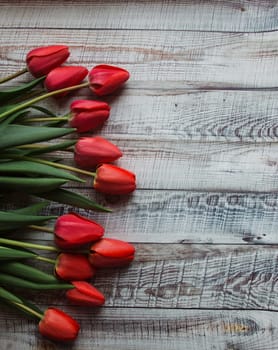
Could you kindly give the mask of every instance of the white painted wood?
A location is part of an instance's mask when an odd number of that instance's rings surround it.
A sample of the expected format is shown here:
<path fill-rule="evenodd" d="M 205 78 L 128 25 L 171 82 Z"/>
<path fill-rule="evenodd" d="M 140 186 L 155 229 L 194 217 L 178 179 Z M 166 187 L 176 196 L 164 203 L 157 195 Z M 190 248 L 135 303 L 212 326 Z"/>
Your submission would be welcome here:
<path fill-rule="evenodd" d="M 277 32 L 257 33 L 229 33 L 189 31 L 162 31 L 140 30 L 136 31 L 126 30 L 116 32 L 108 30 L 62 30 L 40 29 L 32 30 L 24 28 L 20 30 L 6 29 L 1 30 L 1 43 L 0 72 L 2 76 L 22 68 L 26 53 L 34 47 L 56 43 L 68 44 L 72 53 L 68 64 L 77 64 L 84 65 L 90 68 L 99 63 L 107 63 L 122 66 L 131 72 L 131 78 L 127 85 L 128 88 L 152 89 L 161 87 L 168 90 L 193 88 L 204 89 L 267 88 L 277 88 L 278 66 L 277 46 L 278 40 Z"/>
<path fill-rule="evenodd" d="M 71 51 L 70 64 L 92 66 L 103 62 L 122 66 L 131 72 L 131 78 L 122 91 L 106 99 L 112 106 L 111 119 L 99 133 L 121 147 L 125 156 L 117 163 L 135 172 L 138 179 L 138 189 L 133 195 L 120 198 L 95 194 L 89 181 L 83 186 L 68 185 L 75 190 L 113 208 L 111 215 L 86 210 L 76 211 L 98 221 L 105 226 L 107 237 L 115 237 L 133 242 L 137 250 L 136 258 L 131 267 L 114 271 L 99 271 L 94 284 L 106 294 L 106 306 L 97 310 L 68 306 L 62 292 L 52 293 L 20 292 L 43 309 L 50 305 L 58 306 L 72 315 L 81 323 L 81 335 L 71 349 L 114 349 L 133 350 L 137 349 L 240 350 L 274 350 L 278 349 L 277 330 L 277 199 L 277 79 L 278 75 L 277 42 L 277 1 L 147 1 L 46 1 L 34 1 L 0 1 L 1 21 L 0 76 L 14 72 L 22 67 L 27 52 L 35 47 L 57 43 L 69 44 Z M 0 321 L 1 349 L 53 349 L 68 348 L 43 339 L 38 335 L 36 322 L 28 321 L 16 312 L 1 306 Z M 50 235 L 37 233 L 36 237 L 21 233 L 21 238 L 53 245 Z M 56 102 L 47 100 L 46 104 L 61 114 L 68 109 L 69 99 Z M 44 213 L 61 214 L 75 209 L 52 203 Z M 75 97 L 92 97 L 83 89 Z M 27 75 L 8 86 L 31 78 Z M 73 162 L 67 153 L 66 162 Z"/>
<path fill-rule="evenodd" d="M 277 165 L 278 143 L 259 144 L 214 142 L 210 143 L 180 141 L 176 142 L 166 141 L 158 141 L 129 139 L 127 135 L 121 139 L 108 138 L 123 151 L 123 157 L 114 163 L 121 167 L 128 169 L 137 175 L 137 188 L 142 189 L 212 191 L 250 191 L 263 192 L 278 191 Z M 73 164 L 73 154 L 68 153 L 61 155 L 66 163 Z M 92 187 L 92 181 L 90 177 L 83 178 L 87 180 L 87 186 Z M 85 185 L 76 184 L 77 188 Z"/>
<path fill-rule="evenodd" d="M 123 89 L 120 95 L 107 97 L 104 99 L 111 105 L 111 114 L 109 119 L 101 129 L 87 133 L 88 135 L 99 134 L 109 139 L 118 140 L 127 136 L 131 139 L 142 140 L 168 140 L 176 143 L 191 140 L 195 142 L 203 141 L 244 142 L 253 143 L 276 142 L 278 138 L 278 125 L 277 121 L 278 109 L 278 91 L 253 91 L 225 90 L 203 91 L 160 88 L 127 88 Z M 60 115 L 68 113 L 70 103 L 76 99 L 91 99 L 92 95 L 85 88 L 67 97 L 61 102 L 53 99 L 45 101 L 41 104 L 50 108 Z"/>
<path fill-rule="evenodd" d="M 278 269 L 277 262 L 278 256 L 275 247 L 261 247 L 257 249 L 248 247 L 224 246 L 159 245 L 138 245 L 138 256 L 129 268 L 116 271 L 99 271 L 95 279 L 95 284 L 106 296 L 106 306 L 166 308 L 213 309 L 253 309 L 278 310 L 277 291 L 277 275 Z"/>
<path fill-rule="evenodd" d="M 60 349 L 69 348 L 73 350 L 95 349 L 108 350 L 116 349 L 127 350 L 142 350 L 146 349 L 157 350 L 167 350 L 171 349 L 180 350 L 237 350 L 276 350 L 278 346 L 277 333 L 277 313 L 273 312 L 235 311 L 194 310 L 152 309 L 143 308 L 133 309 L 120 308 L 104 309 L 94 311 L 83 308 L 81 313 L 77 308 L 71 308 L 71 313 L 81 322 L 82 332 L 77 341 L 71 345 L 56 344 L 36 336 L 37 326 L 35 322 L 20 319 L 15 322 L 15 314 L 8 311 L 1 312 L 0 324 L 9 326 L 9 331 L 3 332 L 2 326 L 0 336 L 3 349 L 17 350 L 42 349 Z"/>
<path fill-rule="evenodd" d="M 131 197 L 111 198 L 100 195 L 94 196 L 92 189 L 79 189 L 78 193 L 95 199 L 100 203 L 110 208 L 114 211 L 108 214 L 64 206 L 52 203 L 44 214 L 56 214 L 61 215 L 72 210 L 82 215 L 97 221 L 105 227 L 107 236 L 135 242 L 162 243 L 210 243 L 219 244 L 223 243 L 236 244 L 278 244 L 278 215 L 277 211 L 278 201 L 278 193 L 232 193 L 189 191 L 137 190 Z M 43 235 L 42 239 L 52 239 L 47 235 Z"/>
<path fill-rule="evenodd" d="M 261 246 L 215 245 L 167 244 L 135 244 L 136 252 L 135 259 L 129 267 L 116 269 L 98 270 L 92 282 L 105 296 L 106 300 L 104 308 L 109 307 L 120 307 L 131 308 L 146 307 L 150 308 L 219 309 L 238 309 L 267 310 L 278 311 L 277 293 L 278 253 L 274 246 Z M 32 293 L 32 300 L 39 305 L 49 305 L 54 302 L 57 307 L 64 308 L 67 304 L 62 292 L 42 291 L 38 293 Z M 45 264 L 40 267 L 48 271 L 54 267 Z"/>
<path fill-rule="evenodd" d="M 111 104 L 111 118 L 100 131 L 105 137 L 121 138 L 125 135 L 139 139 L 158 140 L 156 139 L 170 140 L 178 142 L 186 140 L 203 141 L 259 142 L 272 141 L 277 141 L 278 92 L 274 91 L 192 91 L 184 92 L 172 89 L 166 91 L 162 89 L 144 90 L 125 89 L 119 97 L 107 99 Z"/>
<path fill-rule="evenodd" d="M 277 29 L 277 21 L 278 9 L 276 1 L 265 0 L 217 1 L 192 1 L 188 0 L 170 1 L 151 1 L 146 0 L 140 1 L 100 1 L 83 0 L 78 2 L 72 1 L 47 1 L 43 0 L 23 1 L 12 1 L 2 0 L 0 4 L 1 8 L 1 26 L 8 26 L 35 28 L 41 27 L 54 28 L 70 28 L 127 29 L 193 30 L 212 31 L 230 31 L 239 32 L 268 31 Z"/>

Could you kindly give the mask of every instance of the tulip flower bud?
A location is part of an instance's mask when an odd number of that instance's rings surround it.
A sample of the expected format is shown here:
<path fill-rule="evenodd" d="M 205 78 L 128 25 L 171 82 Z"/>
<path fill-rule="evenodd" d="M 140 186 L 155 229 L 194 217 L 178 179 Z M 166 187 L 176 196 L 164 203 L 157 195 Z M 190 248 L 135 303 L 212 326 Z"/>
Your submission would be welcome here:
<path fill-rule="evenodd" d="M 95 177 L 93 185 L 96 190 L 103 193 L 107 194 L 116 195 L 126 194 L 134 191 L 136 187 L 136 176 L 131 172 L 119 167 L 109 164 L 103 164 L 97 168 Z"/>
<path fill-rule="evenodd" d="M 58 277 L 63 280 L 68 281 L 79 281 L 91 279 L 95 274 L 95 269 L 91 265 L 86 255 L 80 254 L 64 253 L 60 253 L 56 260 L 55 268 L 55 272 Z"/>
<path fill-rule="evenodd" d="M 99 239 L 104 235 L 104 229 L 101 225 L 94 221 L 79 215 L 75 213 L 70 213 L 60 216 L 56 221 L 54 230 L 55 234 L 55 242 L 57 246 L 63 249 L 69 249 L 79 247 L 85 244 L 90 243 Z"/>
<path fill-rule="evenodd" d="M 114 161 L 122 156 L 122 153 L 118 147 L 112 143 L 101 137 L 98 136 L 94 137 L 86 137 L 80 138 L 77 142 L 75 146 L 74 159 L 77 165 L 82 168 L 93 168 L 100 164 Z"/>
<path fill-rule="evenodd" d="M 89 259 L 92 265 L 99 268 L 118 267 L 124 266 L 130 263 L 134 258 L 135 250 L 134 246 L 129 243 L 120 240 L 107 238 L 104 238 L 99 241 L 93 244 L 90 249 L 90 254 Z"/>
<path fill-rule="evenodd" d="M 115 66 L 105 65 L 97 65 L 90 71 L 89 76 L 90 88 L 96 95 L 101 96 L 110 94 L 120 87 L 123 83 L 129 79 L 129 72 L 124 69 Z"/>
<path fill-rule="evenodd" d="M 76 305 L 96 306 L 100 306 L 104 304 L 105 302 L 105 298 L 103 294 L 93 286 L 86 282 L 82 281 L 76 281 L 71 283 L 76 287 L 73 289 L 71 289 L 66 292 L 66 297 L 72 302 Z"/>
<path fill-rule="evenodd" d="M 110 112 L 110 108 L 108 104 L 104 102 L 89 100 L 76 100 L 70 106 L 72 114 L 71 118 L 69 121 L 70 126 L 77 129 L 78 133 L 86 132 L 97 128 L 101 126 L 108 119 Z"/>
<path fill-rule="evenodd" d="M 45 312 L 43 317 L 39 324 L 39 332 L 44 336 L 52 340 L 57 341 L 72 341 L 77 338 L 80 327 L 79 325 L 74 319 L 64 312 L 58 309 L 54 308 L 48 308 Z"/>
<path fill-rule="evenodd" d="M 53 69 L 59 66 L 64 63 L 69 56 L 70 55 L 68 47 L 64 45 L 51 45 L 53 46 L 41 47 L 37 48 L 29 52 L 26 57 L 26 61 L 27 67 L 30 73 L 35 77 L 40 77 L 49 73 Z"/>
<path fill-rule="evenodd" d="M 44 83 L 45 87 L 49 92 L 61 89 L 80 84 L 86 76 L 87 76 L 88 72 L 87 68 L 80 66 L 61 66 L 63 67 L 58 67 L 50 71 L 47 76 Z M 67 92 L 63 93 L 58 96 L 63 96 L 67 94 Z"/>

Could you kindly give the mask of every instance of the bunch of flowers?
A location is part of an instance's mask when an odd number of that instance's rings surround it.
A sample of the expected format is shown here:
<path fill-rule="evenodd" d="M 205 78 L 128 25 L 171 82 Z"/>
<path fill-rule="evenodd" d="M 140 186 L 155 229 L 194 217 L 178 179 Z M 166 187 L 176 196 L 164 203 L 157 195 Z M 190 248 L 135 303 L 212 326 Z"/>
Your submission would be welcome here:
<path fill-rule="evenodd" d="M 26 207 L 0 211 L 0 230 L 2 234 L 0 238 L 0 300 L 24 312 L 39 319 L 39 332 L 52 340 L 65 341 L 75 340 L 79 331 L 79 325 L 73 318 L 57 308 L 50 307 L 44 312 L 17 294 L 20 289 L 44 290 L 63 289 L 68 300 L 76 305 L 101 306 L 105 301 L 105 296 L 90 283 L 99 269 L 125 266 L 134 259 L 135 250 L 132 244 L 112 238 L 104 238 L 104 228 L 98 223 L 74 212 L 70 212 L 59 217 L 40 215 L 41 210 L 49 203 L 41 200 L 45 199 L 85 209 L 94 209 L 108 212 L 111 210 L 90 199 L 61 187 L 70 181 L 85 182 L 75 174 L 85 175 L 92 179 L 94 190 L 109 195 L 123 195 L 133 192 L 136 187 L 136 175 L 111 163 L 122 156 L 121 150 L 114 144 L 100 136 L 86 136 L 55 142 L 54 140 L 69 134 L 77 134 L 99 129 L 107 120 L 110 114 L 110 107 L 106 102 L 100 101 L 99 97 L 112 93 L 122 86 L 129 78 L 129 74 L 125 69 L 108 65 L 97 65 L 89 71 L 83 66 L 62 66 L 70 55 L 69 48 L 63 45 L 55 45 L 31 50 L 26 57 L 26 68 L 1 80 L 0 84 L 15 78 L 29 71 L 36 79 L 16 87 L 0 91 L 0 194 L 3 202 L 7 207 L 7 198 L 11 191 L 29 196 L 30 200 L 37 198 L 37 202 Z M 96 100 L 76 100 L 71 103 L 69 113 L 61 117 L 37 103 L 52 96 L 63 97 L 72 91 L 88 86 L 95 96 Z M 55 245 L 49 246 L 35 244 L 16 239 L 7 238 L 8 234 L 28 229 L 48 232 L 54 235 Z M 33 266 L 29 259 L 43 261 L 54 266 L 52 275 Z M 64 165 L 62 152 L 73 151 L 76 166 Z M 36 250 L 47 250 L 55 253 L 57 258 L 53 259 L 38 254 Z M 33 89 L 42 83 L 47 92 L 39 93 Z M 53 228 L 44 226 L 47 220 L 56 220 Z M 69 127 L 62 127 L 63 123 L 68 123 Z M 88 75 L 88 82 L 83 81 Z"/>

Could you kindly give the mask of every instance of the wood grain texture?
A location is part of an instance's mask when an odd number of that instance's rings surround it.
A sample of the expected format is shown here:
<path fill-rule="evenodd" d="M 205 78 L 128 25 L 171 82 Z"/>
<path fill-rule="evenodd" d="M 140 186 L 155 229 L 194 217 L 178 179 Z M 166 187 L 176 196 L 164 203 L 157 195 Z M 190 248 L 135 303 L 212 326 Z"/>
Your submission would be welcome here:
<path fill-rule="evenodd" d="M 131 138 L 154 140 L 169 140 L 178 142 L 186 140 L 205 141 L 250 142 L 274 142 L 278 140 L 277 124 L 278 106 L 278 91 L 182 91 L 177 89 L 149 88 L 147 89 L 124 89 L 120 96 L 114 96 L 106 99 L 111 105 L 111 116 L 109 120 L 101 130 L 102 135 L 111 138 L 121 138 L 127 135 Z M 87 94 L 82 90 L 81 98 L 88 98 Z M 66 113 L 66 109 L 61 111 Z"/>
<path fill-rule="evenodd" d="M 104 29 L 108 28 L 115 29 L 139 29 L 184 30 L 219 31 L 248 32 L 255 31 L 268 31 L 277 29 L 278 25 L 277 21 L 278 11 L 277 2 L 273 0 L 231 1 L 196 1 L 188 0 L 170 1 L 156 1 L 150 2 L 146 0 L 136 1 L 99 1 L 62 1 L 56 2 L 40 0 L 26 1 L 10 1 L 2 0 L 0 4 L 1 8 L 1 26 L 8 26 L 35 28 L 41 27 L 60 28 L 93 28 Z"/>
<path fill-rule="evenodd" d="M 107 308 L 96 311 L 87 310 L 83 308 L 81 313 L 77 308 L 72 308 L 71 313 L 80 321 L 82 328 L 82 334 L 73 345 L 63 345 L 51 342 L 36 336 L 37 326 L 35 322 L 23 320 L 16 320 L 16 314 L 12 314 L 9 310 L 1 312 L 0 325 L 5 324 L 10 330 L 6 333 L 1 326 L 1 345 L 3 350 L 15 350 L 19 349 L 24 350 L 57 350 L 63 349 L 82 350 L 91 349 L 112 350 L 116 348 L 123 350 L 142 350 L 146 349 L 157 350 L 167 350 L 171 349 L 180 350 L 196 350 L 200 349 L 213 350 L 276 350 L 278 346 L 277 333 L 277 313 L 273 312 L 236 311 L 198 310 L 146 309 Z"/>
<path fill-rule="evenodd" d="M 81 333 L 75 344 L 63 346 L 39 337 L 36 323 L 1 305 L 0 318 L 0 348 L 4 350 L 51 350 L 56 349 L 89 350 L 146 350 L 276 350 L 278 346 L 277 330 L 278 216 L 277 142 L 278 12 L 277 0 L 195 1 L 188 0 L 168 1 L 88 1 L 17 1 L 0 0 L 1 17 L 0 76 L 15 72 L 22 66 L 27 52 L 35 47 L 57 43 L 69 45 L 71 50 L 69 64 L 91 67 L 102 62 L 124 67 L 131 72 L 131 78 L 123 90 L 105 99 L 112 106 L 110 119 L 98 133 L 118 145 L 125 155 L 116 163 L 137 173 L 138 190 L 128 197 L 110 197 L 94 193 L 90 179 L 82 186 L 70 183 L 69 188 L 112 208 L 114 213 L 104 214 L 51 203 L 44 213 L 60 215 L 72 210 L 97 221 L 105 227 L 105 235 L 133 242 L 136 247 L 136 259 L 128 268 L 98 271 L 93 283 L 106 295 L 106 305 L 99 309 L 79 308 L 68 304 L 62 292 L 20 292 L 42 308 L 54 305 L 68 312 L 81 323 Z M 76 98 L 93 98 L 85 88 L 67 100 L 49 100 L 44 104 L 61 114 L 68 111 L 70 101 Z M 39 243 L 53 244 L 51 235 L 38 232 L 22 234 L 21 238 Z M 10 86 L 31 78 L 28 74 L 5 86 Z M 72 155 L 66 153 L 65 161 L 72 165 Z M 52 271 L 49 263 L 45 270 Z M 21 197 L 21 205 L 27 202 Z"/>
<path fill-rule="evenodd" d="M 125 136 L 121 139 L 108 138 L 113 142 L 123 151 L 124 156 L 114 163 L 137 174 L 137 188 L 140 189 L 212 191 L 237 191 L 276 192 L 278 188 L 277 165 L 278 143 L 256 144 L 212 142 L 214 143 L 191 142 L 151 141 L 131 139 Z M 73 164 L 73 157 L 70 153 L 62 156 L 66 163 Z M 87 177 L 87 186 L 92 187 L 92 180 Z M 75 186 L 83 187 L 81 184 Z"/>
<path fill-rule="evenodd" d="M 265 310 L 278 311 L 277 291 L 278 255 L 277 246 L 259 246 L 215 245 L 149 244 L 136 244 L 137 253 L 132 264 L 125 268 L 105 270 L 98 270 L 92 283 L 106 296 L 106 302 L 103 308 L 110 307 L 142 308 L 203 309 L 240 309 Z M 33 291 L 22 294 L 33 300 L 38 305 L 43 306 L 54 304 L 58 307 L 68 307 L 63 292 L 50 292 L 42 291 L 38 293 Z M 54 268 L 45 263 L 42 268 L 49 269 Z"/>
<path fill-rule="evenodd" d="M 99 272 L 96 277 L 95 284 L 106 296 L 106 306 L 115 306 L 167 308 L 222 309 L 247 309 L 278 310 L 278 305 L 276 296 L 277 292 L 278 253 L 276 247 L 249 247 L 223 246 L 159 245 L 138 245 L 139 254 L 134 263 L 128 268 L 117 271 Z"/>
<path fill-rule="evenodd" d="M 99 194 L 95 196 L 92 189 L 79 189 L 78 193 L 82 194 L 94 199 L 113 210 L 113 212 L 108 214 L 79 209 L 52 203 L 47 209 L 44 214 L 61 215 L 73 210 L 82 215 L 97 221 L 105 227 L 107 236 L 135 242 L 162 243 L 210 243 L 219 244 L 224 243 L 235 244 L 278 244 L 278 219 L 277 215 L 278 193 L 257 193 L 215 192 L 151 190 L 137 190 L 131 197 L 125 198 L 104 196 Z M 39 236 L 45 239 L 52 238 L 48 236 Z"/>
<path fill-rule="evenodd" d="M 278 141 L 278 125 L 277 121 L 278 109 L 278 91 L 262 91 L 222 90 L 206 91 L 186 90 L 163 87 L 154 87 L 150 85 L 145 88 L 136 87 L 131 80 L 130 84 L 133 84 L 134 88 L 125 87 L 120 94 L 104 98 L 111 105 L 111 113 L 110 118 L 101 129 L 88 133 L 88 135 L 99 134 L 109 139 L 118 140 L 127 138 L 131 139 L 152 141 L 156 140 L 176 142 L 181 144 L 185 141 L 204 142 L 216 142 L 262 143 Z M 61 115 L 68 113 L 70 103 L 76 99 L 91 99 L 92 95 L 85 88 L 63 100 L 58 101 L 53 99 L 40 103 Z"/>
<path fill-rule="evenodd" d="M 91 67 L 100 63 L 107 63 L 122 66 L 131 72 L 131 78 L 126 87 L 146 89 L 158 87 L 166 89 L 230 89 L 277 88 L 278 64 L 277 46 L 278 40 L 277 32 L 257 33 L 227 33 L 195 31 L 186 32 L 178 31 L 125 30 L 121 31 L 101 30 L 101 36 L 99 30 L 68 30 L 42 29 L 32 30 L 24 29 L 1 29 L 2 43 L 0 59 L 1 75 L 17 71 L 23 64 L 27 52 L 38 45 L 42 46 L 54 43 L 66 43 L 71 49 L 72 54 L 68 64 L 79 64 Z"/>

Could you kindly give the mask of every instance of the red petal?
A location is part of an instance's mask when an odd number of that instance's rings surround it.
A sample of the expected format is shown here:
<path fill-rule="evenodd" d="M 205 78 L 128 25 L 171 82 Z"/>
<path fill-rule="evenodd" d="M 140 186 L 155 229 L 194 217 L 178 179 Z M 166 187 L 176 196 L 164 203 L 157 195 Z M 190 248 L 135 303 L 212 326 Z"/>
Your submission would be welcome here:
<path fill-rule="evenodd" d="M 91 246 L 91 251 L 97 252 L 100 255 L 102 255 L 106 257 L 119 258 L 124 258 L 135 254 L 135 247 L 131 244 L 127 242 L 115 239 L 105 238 L 103 238 Z"/>
<path fill-rule="evenodd" d="M 72 284 L 77 288 L 69 290 L 66 292 L 66 296 L 73 302 L 78 305 L 99 306 L 103 305 L 105 301 L 105 298 L 101 292 L 93 286 L 88 283 L 80 281 L 72 282 Z"/>
<path fill-rule="evenodd" d="M 129 264 L 133 261 L 134 257 L 134 255 L 132 255 L 125 257 L 121 258 L 117 258 L 105 257 L 96 253 L 92 253 L 89 257 L 90 262 L 94 267 L 99 268 L 110 268 L 121 267 L 125 266 Z"/>

